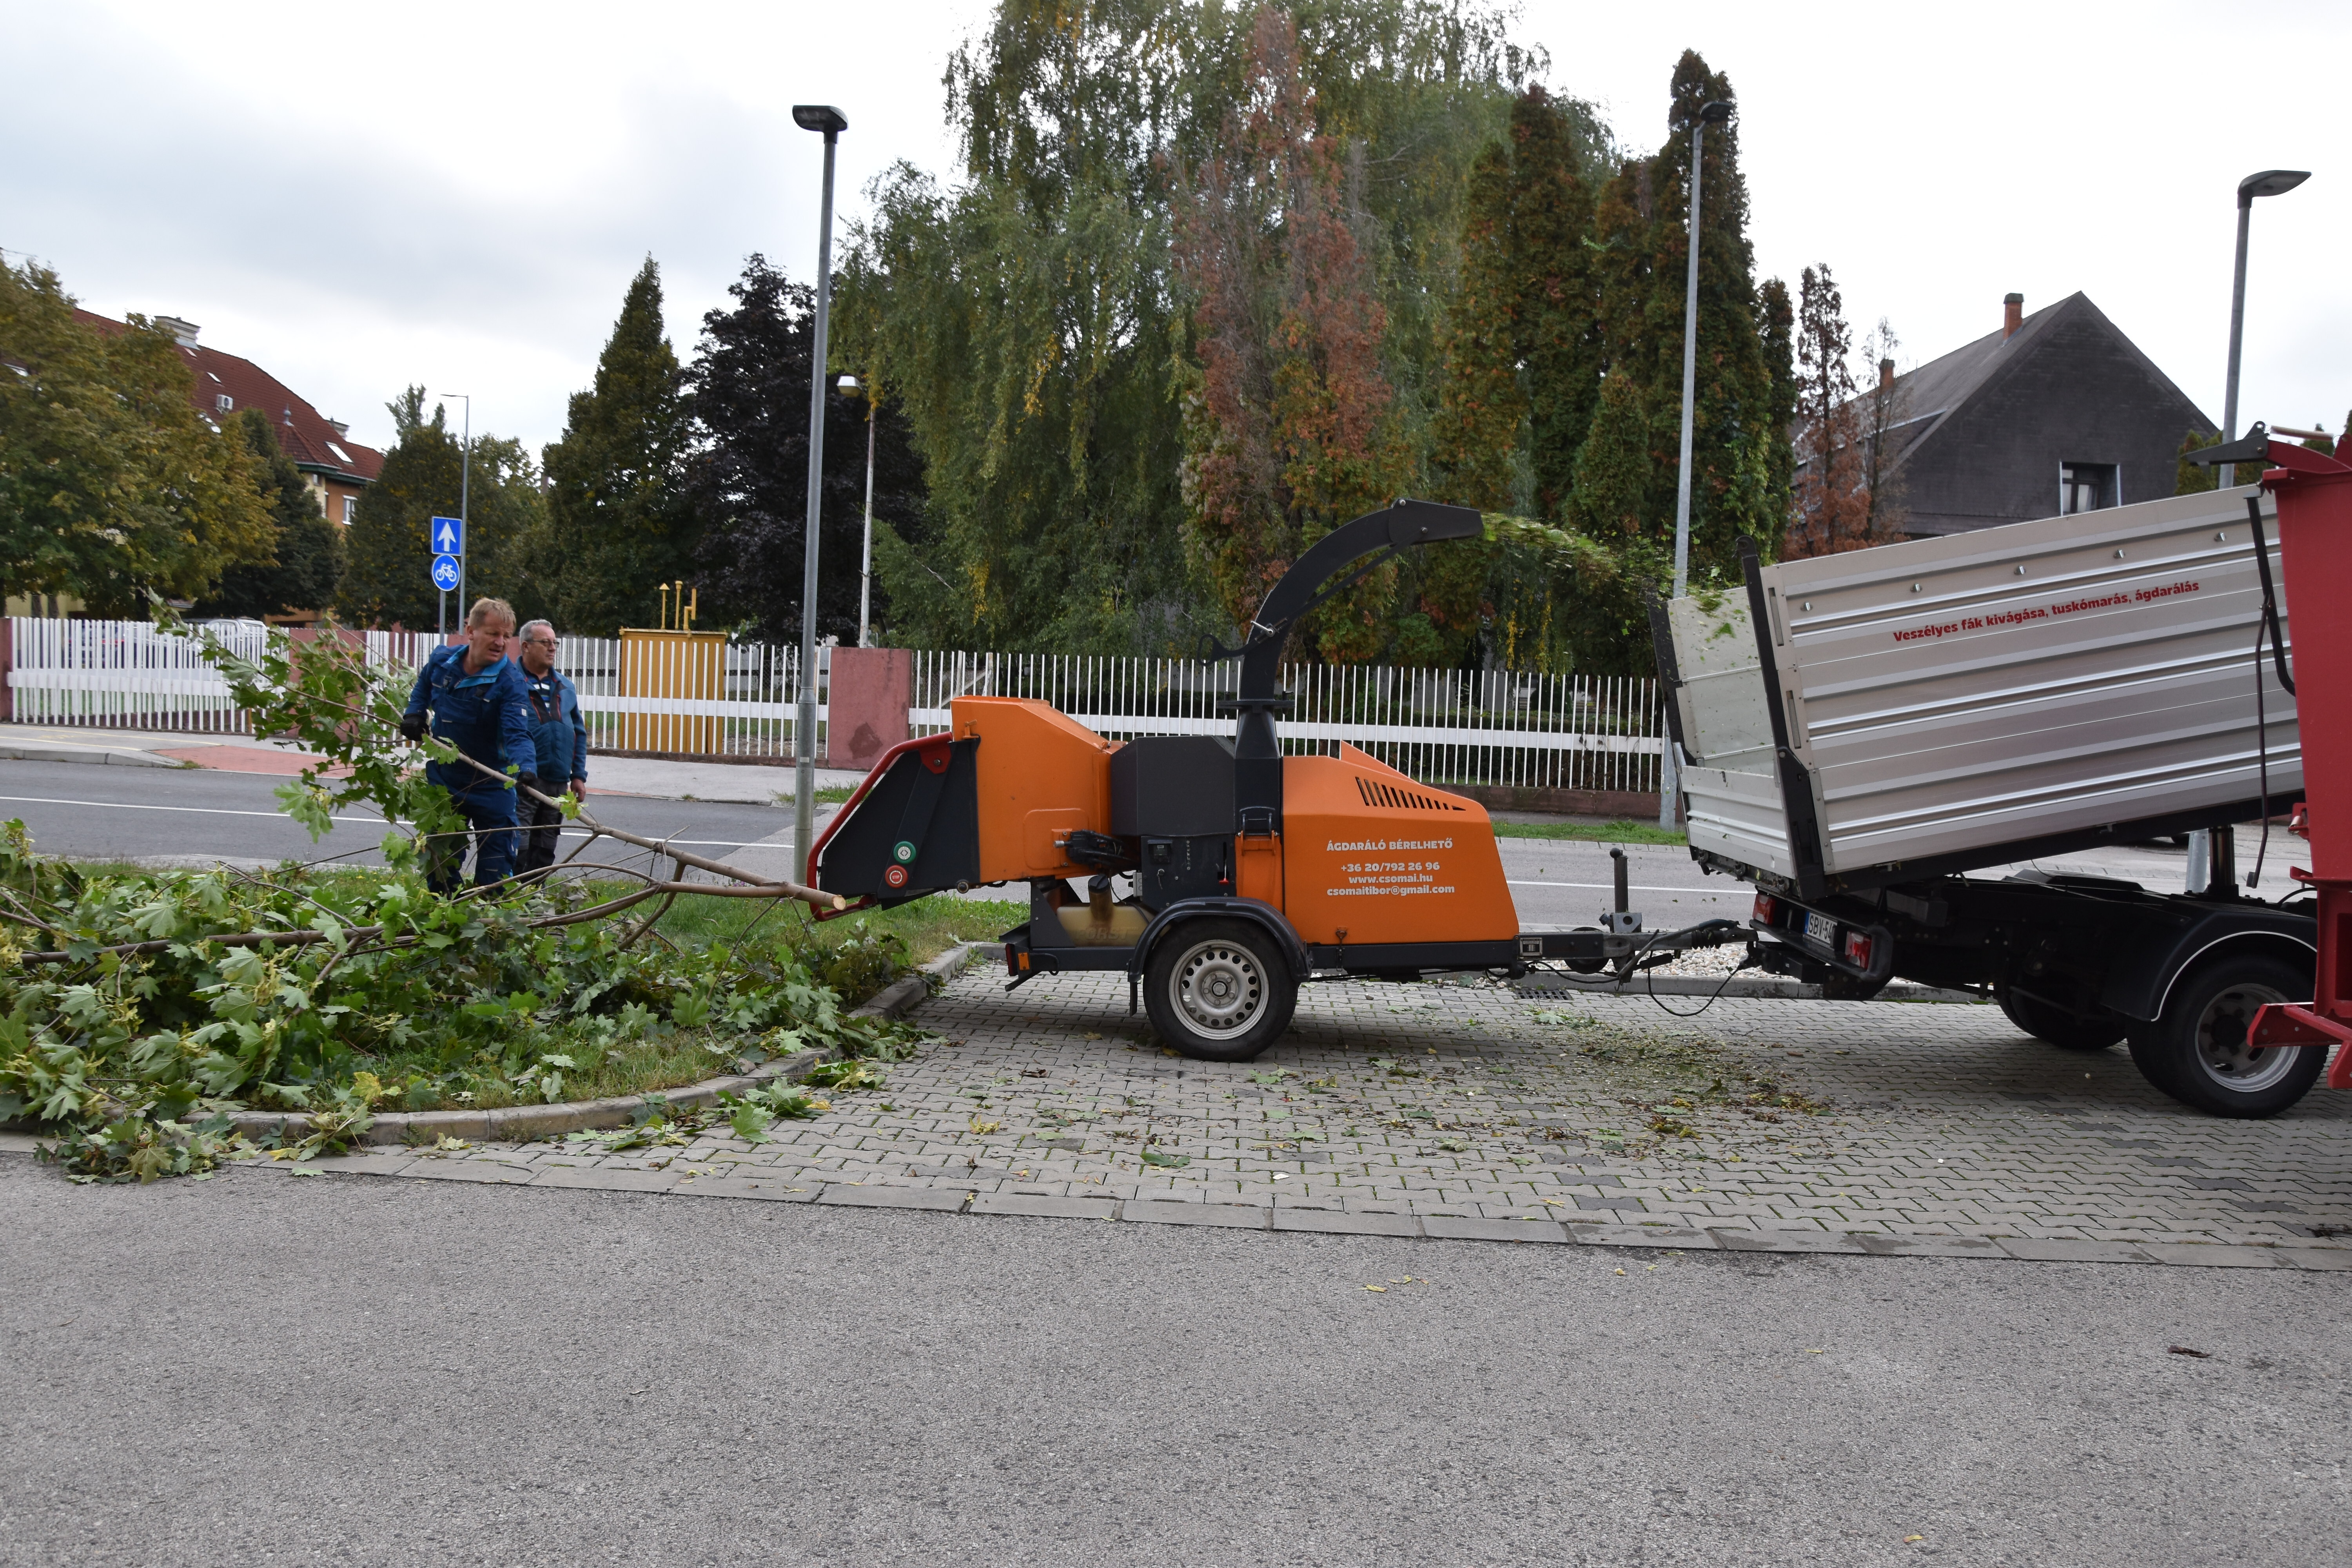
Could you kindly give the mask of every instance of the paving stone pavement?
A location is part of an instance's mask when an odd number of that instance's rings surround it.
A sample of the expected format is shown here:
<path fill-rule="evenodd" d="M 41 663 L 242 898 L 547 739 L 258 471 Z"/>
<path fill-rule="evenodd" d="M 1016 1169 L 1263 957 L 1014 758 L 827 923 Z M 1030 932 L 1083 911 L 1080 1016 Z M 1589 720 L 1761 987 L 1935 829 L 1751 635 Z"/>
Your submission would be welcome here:
<path fill-rule="evenodd" d="M 1232 1226 L 1643 1245 L 2352 1268 L 2352 1095 L 2321 1089 L 2275 1121 L 2234 1122 L 2188 1111 L 2145 1085 L 2123 1050 L 2064 1052 L 2023 1037 L 1991 1005 L 1725 999 L 1696 1017 L 1671 1016 L 1648 998 L 1518 994 L 1494 982 L 1313 984 L 1303 993 L 1294 1030 L 1254 1064 L 1191 1062 L 1157 1045 L 1118 975 L 1045 976 L 1012 994 L 986 968 L 962 974 L 915 1016 L 941 1041 L 889 1071 L 885 1089 L 837 1095 L 821 1120 L 778 1123 L 759 1145 L 713 1129 L 677 1147 L 616 1154 L 582 1140 L 478 1149 L 436 1159 L 385 1150 L 324 1163 L 327 1169 L 800 1201 Z"/>

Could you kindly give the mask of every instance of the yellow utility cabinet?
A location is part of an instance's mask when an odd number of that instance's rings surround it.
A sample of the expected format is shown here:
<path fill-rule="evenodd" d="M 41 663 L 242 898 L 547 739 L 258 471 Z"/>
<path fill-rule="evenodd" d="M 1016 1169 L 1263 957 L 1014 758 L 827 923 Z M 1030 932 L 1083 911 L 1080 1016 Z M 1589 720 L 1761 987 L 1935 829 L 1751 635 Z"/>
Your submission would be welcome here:
<path fill-rule="evenodd" d="M 718 701 L 724 694 L 726 634 L 665 629 L 622 628 L 620 693 L 623 697 Z M 625 712 L 620 715 L 618 749 L 626 752 L 715 754 L 724 751 L 723 721 L 715 715 Z"/>

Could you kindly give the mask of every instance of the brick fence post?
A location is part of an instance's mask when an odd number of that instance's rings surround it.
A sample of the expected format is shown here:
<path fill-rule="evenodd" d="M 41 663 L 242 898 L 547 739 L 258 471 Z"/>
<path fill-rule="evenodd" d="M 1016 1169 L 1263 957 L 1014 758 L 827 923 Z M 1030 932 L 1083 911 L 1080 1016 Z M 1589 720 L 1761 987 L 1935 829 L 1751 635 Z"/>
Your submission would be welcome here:
<path fill-rule="evenodd" d="M 908 738 L 908 714 L 913 696 L 912 660 L 909 650 L 841 647 L 832 649 L 824 765 L 830 768 L 867 771 L 885 751 Z"/>

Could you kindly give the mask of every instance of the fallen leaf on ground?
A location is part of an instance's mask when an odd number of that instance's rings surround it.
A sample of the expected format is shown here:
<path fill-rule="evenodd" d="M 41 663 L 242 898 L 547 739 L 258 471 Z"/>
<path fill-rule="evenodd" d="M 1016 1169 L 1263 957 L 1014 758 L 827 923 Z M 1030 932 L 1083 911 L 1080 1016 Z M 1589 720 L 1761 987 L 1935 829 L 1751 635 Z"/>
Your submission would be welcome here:
<path fill-rule="evenodd" d="M 2211 1359 L 2211 1353 L 2179 1345 L 2168 1346 L 2168 1353 L 2200 1359 Z"/>
<path fill-rule="evenodd" d="M 1190 1157 L 1147 1147 L 1141 1151 L 1142 1161 L 1149 1165 L 1167 1167 L 1180 1167 L 1189 1164 Z"/>
<path fill-rule="evenodd" d="M 1368 1285 L 1362 1288 L 1367 1291 L 1378 1293 L 1385 1293 L 1387 1287 L 1379 1285 Z"/>
<path fill-rule="evenodd" d="M 976 1116 L 969 1121 L 970 1130 L 975 1134 L 983 1135 L 995 1132 L 1001 1128 L 1001 1122 L 996 1121 L 987 1121 Z"/>

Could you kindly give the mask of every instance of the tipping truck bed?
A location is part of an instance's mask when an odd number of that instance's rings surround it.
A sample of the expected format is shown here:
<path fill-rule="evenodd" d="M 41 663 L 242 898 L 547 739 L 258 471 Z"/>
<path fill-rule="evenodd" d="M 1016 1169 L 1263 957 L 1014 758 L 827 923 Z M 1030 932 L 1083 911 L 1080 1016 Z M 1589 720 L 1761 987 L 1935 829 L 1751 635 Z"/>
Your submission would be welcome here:
<path fill-rule="evenodd" d="M 2217 1115 L 2271 1116 L 2297 1101 L 2318 1075 L 2319 1055 L 2250 1040 L 2248 1026 L 2263 1005 L 2310 994 L 2317 931 L 2309 898 L 2273 866 L 2275 900 L 2240 886 L 2227 833 L 2213 836 L 2202 893 L 2035 869 L 1998 877 L 1963 875 L 2112 842 L 2133 842 L 2283 814 L 2302 796 L 2303 763 L 2293 699 L 2267 647 L 2264 583 L 2281 564 L 2253 486 L 1767 566 L 1747 553 L 1744 591 L 1679 599 L 1652 614 L 1673 731 L 1691 759 L 1682 777 L 1693 858 L 1755 883 L 1755 961 L 1767 970 L 1821 984 L 1827 998 L 1866 999 L 1894 976 L 1989 995 L 2023 1032 L 2063 1049 L 2097 1050 L 2126 1039 L 2141 1072 L 2163 1092 Z"/>
<path fill-rule="evenodd" d="M 1694 856 L 1800 895 L 1847 891 L 2257 817 L 2263 797 L 2291 803 L 2303 784 L 2294 701 L 2255 651 L 2261 597 L 2244 487 L 1769 565 L 1749 561 L 1745 592 L 1676 599 L 1654 618 L 1674 729 L 1689 759 L 1683 781 Z"/>

